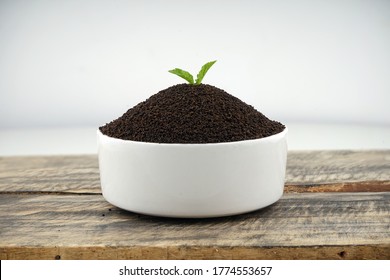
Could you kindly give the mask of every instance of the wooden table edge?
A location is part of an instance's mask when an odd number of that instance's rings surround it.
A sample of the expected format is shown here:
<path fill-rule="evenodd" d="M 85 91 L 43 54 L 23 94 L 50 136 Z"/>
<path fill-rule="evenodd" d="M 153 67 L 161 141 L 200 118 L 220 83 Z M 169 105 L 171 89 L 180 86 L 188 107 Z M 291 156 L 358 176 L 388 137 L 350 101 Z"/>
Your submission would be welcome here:
<path fill-rule="evenodd" d="M 334 245 L 312 246 L 259 247 L 227 246 L 218 247 L 214 246 L 175 246 L 161 247 L 157 246 L 147 247 L 138 246 L 126 247 L 87 246 L 83 247 L 32 247 L 28 246 L 24 247 L 4 247 L 0 248 L 0 260 L 7 260 L 81 260 L 85 259 L 102 260 L 209 260 L 261 260 L 265 259 L 272 260 L 359 260 L 390 260 L 390 244 L 371 244 L 369 245 Z"/>

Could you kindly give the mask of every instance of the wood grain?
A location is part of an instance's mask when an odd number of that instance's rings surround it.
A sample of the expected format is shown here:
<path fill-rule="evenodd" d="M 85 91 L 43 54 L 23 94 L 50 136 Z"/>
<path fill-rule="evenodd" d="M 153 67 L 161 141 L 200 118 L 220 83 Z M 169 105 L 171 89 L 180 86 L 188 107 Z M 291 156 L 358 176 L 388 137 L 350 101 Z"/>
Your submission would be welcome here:
<path fill-rule="evenodd" d="M 318 246 L 296 247 L 232 247 L 206 247 L 184 246 L 160 247 L 104 247 L 100 246 L 96 247 L 47 247 L 43 248 L 37 247 L 0 248 L 0 259 L 5 260 L 24 260 L 29 259 L 34 260 L 38 259 L 47 260 L 83 260 L 87 259 L 102 260 L 154 260 L 158 259 L 163 260 L 179 260 L 183 259 L 190 260 L 240 260 L 244 259 L 253 260 L 358 260 L 389 260 L 390 245 L 363 245 L 359 246 Z"/>
<path fill-rule="evenodd" d="M 285 193 L 282 199 L 269 207 L 247 214 L 230 217 L 211 219 L 173 219 L 152 217 L 124 211 L 107 203 L 101 195 L 97 156 L 0 157 L 0 259 L 390 259 L 390 150 L 382 151 L 324 151 L 290 152 L 288 156 Z"/>
<path fill-rule="evenodd" d="M 348 192 L 360 191 L 373 192 L 390 191 L 390 150 L 383 151 L 335 151 L 289 152 L 286 175 L 286 192 L 323 192 L 327 191 Z M 93 155 L 85 156 L 7 157 L 0 157 L 0 193 L 29 192 L 44 192 L 79 194 L 101 194 L 97 157 Z"/>
<path fill-rule="evenodd" d="M 33 258 L 51 259 L 58 255 L 62 259 L 101 258 L 105 259 L 128 258 L 172 259 L 189 258 L 216 258 L 223 259 L 238 258 L 249 258 L 258 259 L 271 257 L 276 259 L 317 258 L 390 259 L 390 192 L 383 193 L 320 193 L 286 194 L 280 201 L 269 207 L 250 213 L 231 217 L 208 219 L 171 219 L 146 216 L 124 211 L 110 205 L 99 195 L 88 196 L 80 195 L 28 195 L 4 194 L 0 196 L 0 220 L 2 224 L 0 234 L 0 255 L 2 259 Z M 43 254 L 35 253 L 41 249 Z"/>
<path fill-rule="evenodd" d="M 390 150 L 376 151 L 293 151 L 288 154 L 286 181 L 288 185 L 297 184 L 332 184 L 342 182 L 382 181 L 390 181 Z"/>
<path fill-rule="evenodd" d="M 97 155 L 88 155 L 86 156 L 42 156 L 20 157 L 0 157 L 0 192 L 42 192 L 69 193 L 77 193 L 82 194 L 84 193 L 101 194 Z"/>

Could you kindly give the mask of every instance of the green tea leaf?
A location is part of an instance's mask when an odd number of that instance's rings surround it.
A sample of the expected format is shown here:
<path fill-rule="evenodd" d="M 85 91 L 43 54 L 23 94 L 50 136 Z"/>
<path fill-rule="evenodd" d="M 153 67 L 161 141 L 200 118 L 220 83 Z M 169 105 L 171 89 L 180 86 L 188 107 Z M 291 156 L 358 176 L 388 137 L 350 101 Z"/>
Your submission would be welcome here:
<path fill-rule="evenodd" d="M 190 83 L 188 84 L 194 84 L 194 80 L 192 75 L 188 72 L 178 68 L 174 68 L 176 69 L 169 70 L 169 72 L 175 74 L 180 77 L 184 79 Z"/>
<path fill-rule="evenodd" d="M 211 67 L 216 61 L 212 61 L 210 62 L 209 62 L 202 66 L 201 70 L 200 71 L 197 76 L 197 78 L 195 84 L 198 85 L 201 83 L 205 75 Z"/>

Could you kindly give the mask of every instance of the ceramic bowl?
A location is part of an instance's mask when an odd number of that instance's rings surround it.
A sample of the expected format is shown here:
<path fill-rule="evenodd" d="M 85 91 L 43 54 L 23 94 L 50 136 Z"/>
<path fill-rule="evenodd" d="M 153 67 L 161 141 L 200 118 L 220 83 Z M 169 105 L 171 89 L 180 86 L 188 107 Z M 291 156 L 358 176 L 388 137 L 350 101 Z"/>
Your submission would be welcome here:
<path fill-rule="evenodd" d="M 287 155 L 287 128 L 280 133 L 261 139 L 221 143 L 199 144 L 163 144 L 131 141 L 118 139 L 106 136 L 98 130 L 99 164 L 102 192 L 105 199 L 110 203 L 120 208 L 138 213 L 157 216 L 191 218 L 214 217 L 244 213 L 265 207 L 277 201 L 283 193 Z"/>

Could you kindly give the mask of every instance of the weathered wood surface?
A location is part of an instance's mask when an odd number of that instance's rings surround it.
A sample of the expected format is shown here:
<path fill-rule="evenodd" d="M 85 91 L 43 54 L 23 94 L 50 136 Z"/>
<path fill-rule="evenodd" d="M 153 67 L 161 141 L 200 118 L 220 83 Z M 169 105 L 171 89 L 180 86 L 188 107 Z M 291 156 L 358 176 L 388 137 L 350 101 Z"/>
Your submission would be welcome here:
<path fill-rule="evenodd" d="M 83 258 L 144 258 L 161 259 L 184 258 L 245 258 L 261 259 L 265 258 L 284 259 L 307 258 L 321 258 L 390 259 L 390 192 L 377 193 L 321 193 L 287 194 L 278 202 L 271 206 L 251 213 L 230 217 L 207 219 L 174 219 L 151 217 L 124 211 L 110 205 L 99 195 L 27 195 L 5 194 L 0 196 L 0 218 L 2 226 L 0 233 L 0 255 L 1 259 L 34 258 L 52 259 Z"/>
<path fill-rule="evenodd" d="M 210 259 L 215 259 L 240 260 L 244 259 L 253 260 L 271 259 L 280 260 L 301 260 L 312 259 L 319 260 L 348 259 L 353 260 L 366 259 L 370 260 L 379 259 L 389 259 L 389 246 L 369 245 L 362 246 L 325 246 L 303 247 L 217 247 L 214 246 L 210 247 L 203 246 L 199 247 L 191 246 L 155 247 L 104 247 L 100 246 L 94 247 L 29 247 L 0 249 L 0 259 L 4 260 L 9 259 L 15 260 L 36 259 L 54 260 L 67 259 L 73 260 L 96 259 L 100 259 L 104 260 L 111 259 L 135 259 L 146 260 L 153 259 L 170 260 L 193 259 L 197 260 Z"/>
<path fill-rule="evenodd" d="M 286 192 L 307 192 L 342 191 L 346 192 L 361 191 L 390 191 L 390 150 L 383 151 L 337 151 L 289 152 L 286 176 Z M 91 156 L 57 156 L 35 157 L 0 157 L 0 192 L 28 192 L 89 193 L 101 194 L 97 157 Z"/>
<path fill-rule="evenodd" d="M 285 189 L 286 193 L 280 201 L 267 208 L 243 215 L 214 219 L 168 219 L 139 215 L 121 210 L 107 203 L 101 196 L 97 156 L 7 157 L 0 157 L 0 259 L 390 259 L 390 150 L 382 151 L 357 151 L 289 152 Z"/>
<path fill-rule="evenodd" d="M 301 152 L 290 152 L 287 169 L 288 170 L 286 179 L 289 184 L 300 184 L 304 183 L 325 184 L 343 182 L 381 181 L 390 181 L 390 150 L 384 150 L 382 151 L 323 151 Z"/>
<path fill-rule="evenodd" d="M 101 193 L 97 156 L 92 155 L 86 156 L 42 156 L 20 157 L 0 157 L 0 192 L 40 192 L 93 193 L 97 194 Z"/>

